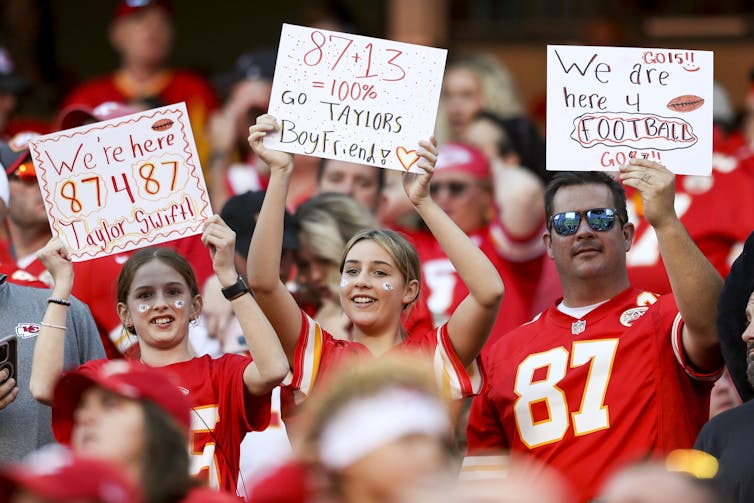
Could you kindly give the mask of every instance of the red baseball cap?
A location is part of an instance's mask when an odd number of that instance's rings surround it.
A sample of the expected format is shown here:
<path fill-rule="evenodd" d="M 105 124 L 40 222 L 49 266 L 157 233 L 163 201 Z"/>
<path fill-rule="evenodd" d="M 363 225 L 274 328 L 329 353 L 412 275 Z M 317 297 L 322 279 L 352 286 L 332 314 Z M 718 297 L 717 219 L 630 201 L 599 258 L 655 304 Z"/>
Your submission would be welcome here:
<path fill-rule="evenodd" d="M 132 14 L 142 9 L 153 6 L 158 6 L 164 8 L 172 18 L 174 14 L 174 7 L 172 1 L 168 0 L 120 0 L 116 9 L 113 20 L 115 21 Z"/>
<path fill-rule="evenodd" d="M 106 101 L 93 108 L 82 104 L 77 104 L 71 105 L 62 110 L 58 120 L 59 130 L 65 130 L 81 126 L 91 122 L 97 122 L 121 117 L 136 113 L 140 110 L 123 103 L 111 101 Z"/>
<path fill-rule="evenodd" d="M 78 457 L 68 450 L 59 446 L 50 446 L 31 454 L 23 463 L 10 464 L 0 470 L 0 503 L 9 503 L 15 489 L 24 489 L 42 499 L 58 502 L 87 501 L 102 503 L 139 503 L 143 501 L 140 489 L 129 481 L 116 467 L 100 460 Z"/>
<path fill-rule="evenodd" d="M 484 154 L 477 149 L 469 145 L 461 143 L 447 143 L 442 145 L 438 149 L 438 157 L 435 166 L 435 172 L 457 172 L 469 174 L 481 181 L 487 182 L 491 180 L 490 163 Z"/>
<path fill-rule="evenodd" d="M 0 164 L 4 169 L 7 175 L 12 174 L 26 159 L 30 157 L 29 148 L 29 142 L 42 135 L 32 131 L 26 131 L 15 134 L 7 143 L 0 141 Z M 33 170 L 33 163 L 28 169 Z"/>
<path fill-rule="evenodd" d="M 74 414 L 84 392 L 93 386 L 98 386 L 121 396 L 138 401 L 149 400 L 163 410 L 188 432 L 190 428 L 190 405 L 186 391 L 175 382 L 169 371 L 157 368 L 152 368 L 133 360 L 113 360 L 101 359 L 87 362 L 74 371 L 64 374 L 58 381 L 54 391 L 52 405 L 52 424 L 54 436 L 61 443 L 69 445 L 74 424 Z"/>

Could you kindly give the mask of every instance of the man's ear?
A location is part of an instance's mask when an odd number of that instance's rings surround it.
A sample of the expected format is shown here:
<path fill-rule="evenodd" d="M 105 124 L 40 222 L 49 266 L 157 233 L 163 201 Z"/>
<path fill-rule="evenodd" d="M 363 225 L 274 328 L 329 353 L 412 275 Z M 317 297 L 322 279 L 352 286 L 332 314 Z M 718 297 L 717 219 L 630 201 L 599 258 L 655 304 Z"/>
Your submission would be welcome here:
<path fill-rule="evenodd" d="M 635 232 L 635 227 L 633 223 L 629 222 L 623 225 L 622 231 L 625 243 L 625 251 L 627 252 L 630 250 Z"/>
<path fill-rule="evenodd" d="M 543 234 L 542 239 L 548 255 L 551 259 L 553 258 L 553 254 L 551 246 L 551 235 L 549 231 L 548 231 Z"/>

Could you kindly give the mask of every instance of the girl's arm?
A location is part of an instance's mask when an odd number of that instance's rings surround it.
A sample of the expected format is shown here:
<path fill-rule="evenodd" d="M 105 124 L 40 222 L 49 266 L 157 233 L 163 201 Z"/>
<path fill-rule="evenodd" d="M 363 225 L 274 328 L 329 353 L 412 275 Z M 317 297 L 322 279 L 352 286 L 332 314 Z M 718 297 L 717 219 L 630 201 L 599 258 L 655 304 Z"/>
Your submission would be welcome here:
<path fill-rule="evenodd" d="M 40 260 L 52 276 L 54 286 L 51 292 L 51 298 L 64 301 L 61 303 L 49 302 L 41 324 L 34 351 L 29 388 L 33 397 L 42 403 L 51 404 L 55 385 L 64 368 L 64 353 L 68 307 L 64 302 L 69 302 L 74 278 L 73 268 L 68 251 L 63 243 L 57 238 L 52 238 L 37 254 Z"/>
<path fill-rule="evenodd" d="M 448 333 L 455 350 L 464 365 L 469 365 L 478 356 L 488 337 L 497 315 L 504 292 L 504 285 L 495 267 L 486 256 L 433 200 L 429 194 L 429 187 L 437 157 L 436 142 L 433 140 L 420 142 L 418 166 L 425 170 L 426 174 L 404 174 L 404 188 L 411 202 L 455 268 L 458 274 L 469 290 L 469 294 L 456 308 L 447 324 Z"/>
<path fill-rule="evenodd" d="M 253 395 L 263 395 L 282 382 L 288 371 L 288 364 L 282 348 L 273 328 L 251 295 L 246 293 L 233 298 L 230 302 L 244 334 L 245 339 L 253 360 L 244 370 L 244 381 L 249 392 Z M 214 215 L 205 222 L 202 240 L 209 250 L 212 258 L 213 267 L 221 286 L 225 288 L 234 285 L 239 278 L 234 265 L 235 243 L 235 234 L 218 215 Z"/>
<path fill-rule="evenodd" d="M 276 332 L 292 368 L 295 351 L 301 328 L 302 320 L 301 312 L 294 298 L 279 278 L 286 200 L 293 168 L 293 155 L 268 149 L 263 145 L 263 137 L 277 130 L 279 126 L 273 116 L 265 115 L 259 117 L 256 124 L 250 127 L 249 143 L 256 155 L 270 167 L 270 177 L 264 201 L 258 217 L 252 238 L 247 261 L 247 279 L 257 302 Z"/>

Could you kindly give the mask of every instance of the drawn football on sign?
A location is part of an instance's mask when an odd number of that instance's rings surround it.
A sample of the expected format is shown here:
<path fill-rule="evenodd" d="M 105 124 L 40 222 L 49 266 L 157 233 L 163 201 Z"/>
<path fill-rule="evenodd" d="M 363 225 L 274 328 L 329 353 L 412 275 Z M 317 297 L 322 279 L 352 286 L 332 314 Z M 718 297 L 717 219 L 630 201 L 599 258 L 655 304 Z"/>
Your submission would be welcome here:
<path fill-rule="evenodd" d="M 170 119 L 164 118 L 166 119 L 161 119 L 155 122 L 151 127 L 153 130 L 158 131 L 164 131 L 170 128 L 175 123 Z"/>
<path fill-rule="evenodd" d="M 688 112 L 699 109 L 704 104 L 704 99 L 695 95 L 682 95 L 670 100 L 666 106 L 669 109 L 676 112 Z"/>

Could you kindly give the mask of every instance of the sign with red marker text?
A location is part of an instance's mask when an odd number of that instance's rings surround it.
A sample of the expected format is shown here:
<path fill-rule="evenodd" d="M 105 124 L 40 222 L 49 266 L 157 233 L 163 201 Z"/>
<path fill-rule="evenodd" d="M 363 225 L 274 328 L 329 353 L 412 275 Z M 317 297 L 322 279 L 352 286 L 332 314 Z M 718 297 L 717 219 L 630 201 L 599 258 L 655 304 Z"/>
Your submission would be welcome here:
<path fill-rule="evenodd" d="M 185 105 L 180 103 L 43 136 L 30 143 L 30 150 L 53 234 L 61 238 L 72 252 L 72 261 L 82 261 L 201 233 L 203 221 L 211 215 L 211 208 Z"/>
<path fill-rule="evenodd" d="M 617 171 L 618 167 L 636 157 L 657 161 L 676 174 L 710 175 L 712 164 L 713 54 L 709 51 L 587 46 L 548 46 L 547 63 L 547 170 L 588 170 Z"/>
<path fill-rule="evenodd" d="M 269 108 L 280 124 L 280 130 L 264 139 L 265 146 L 273 149 L 406 171 L 423 172 L 416 166 L 418 142 L 433 135 L 447 50 L 292 25 L 283 24 Z"/>

